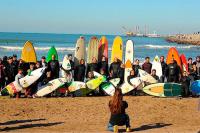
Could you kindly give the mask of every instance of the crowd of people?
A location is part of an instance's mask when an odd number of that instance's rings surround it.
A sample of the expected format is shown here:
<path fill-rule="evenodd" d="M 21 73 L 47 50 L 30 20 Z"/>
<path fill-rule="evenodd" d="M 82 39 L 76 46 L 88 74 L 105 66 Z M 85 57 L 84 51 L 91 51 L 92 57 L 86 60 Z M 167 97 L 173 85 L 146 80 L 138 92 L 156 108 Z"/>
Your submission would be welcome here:
<path fill-rule="evenodd" d="M 36 93 L 38 84 L 43 85 L 47 84 L 49 81 L 54 79 L 59 78 L 59 74 L 61 70 L 65 71 L 67 75 L 73 74 L 66 77 L 70 77 L 69 81 L 77 81 L 86 82 L 90 80 L 95 78 L 93 71 L 99 72 L 101 74 L 105 76 L 108 80 L 116 78 L 120 78 L 119 87 L 124 81 L 125 64 L 124 64 L 116 58 L 115 58 L 113 62 L 109 65 L 106 57 L 102 57 L 101 61 L 99 61 L 95 58 L 92 59 L 92 63 L 86 64 L 84 59 L 81 59 L 79 64 L 75 66 L 73 59 L 72 54 L 67 55 L 71 65 L 71 70 L 65 70 L 60 64 L 58 60 L 56 60 L 55 55 L 52 55 L 52 58 L 47 64 L 46 59 L 43 55 L 40 60 L 35 63 L 26 63 L 21 59 L 18 60 L 16 55 L 8 57 L 6 56 L 0 59 L 0 88 L 3 88 L 11 82 L 16 81 L 20 84 L 19 79 L 24 77 L 24 75 L 31 74 L 31 72 L 38 68 L 44 67 L 46 68 L 45 72 L 38 81 L 29 87 L 25 89 L 25 97 L 34 96 L 35 92 Z M 167 82 L 171 82 L 178 83 L 182 84 L 183 88 L 183 96 L 190 96 L 189 88 L 190 84 L 194 81 L 200 79 L 200 56 L 197 56 L 194 62 L 192 58 L 188 58 L 188 71 L 182 71 L 176 62 L 176 60 L 172 59 L 170 64 L 167 65 L 165 62 L 165 57 L 161 55 L 160 60 L 162 68 L 162 76 L 158 77 L 156 74 L 156 70 L 152 68 L 152 64 L 150 61 L 150 57 L 146 57 L 144 62 L 141 66 L 140 60 L 136 59 L 132 65 L 132 69 L 129 77 L 128 75 L 127 80 L 131 85 L 130 79 L 138 76 L 138 69 L 142 69 L 153 76 L 157 81 L 162 83 Z M 20 94 L 17 94 L 16 97 L 20 97 Z M 136 93 L 133 94 L 136 95 Z M 100 94 L 103 95 L 105 94 Z"/>

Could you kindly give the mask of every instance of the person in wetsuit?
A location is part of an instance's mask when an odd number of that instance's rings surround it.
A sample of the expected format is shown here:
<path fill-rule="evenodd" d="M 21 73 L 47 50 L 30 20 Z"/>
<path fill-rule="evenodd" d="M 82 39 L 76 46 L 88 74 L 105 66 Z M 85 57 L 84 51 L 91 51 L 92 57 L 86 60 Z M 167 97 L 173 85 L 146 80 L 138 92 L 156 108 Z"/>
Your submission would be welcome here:
<path fill-rule="evenodd" d="M 6 84 L 8 84 L 14 81 L 15 79 L 15 66 L 13 64 L 13 57 L 9 57 L 8 59 L 8 63 L 5 67 L 5 76 Z"/>
<path fill-rule="evenodd" d="M 106 60 L 106 57 L 104 56 L 102 56 L 102 59 L 99 63 L 99 69 L 102 70 L 100 69 L 104 70 L 106 76 L 108 76 L 108 64 Z"/>
<path fill-rule="evenodd" d="M 113 98 L 112 96 L 112 100 L 109 101 L 109 107 L 111 114 L 110 118 L 107 128 L 110 131 L 118 132 L 118 126 L 121 126 L 126 125 L 126 132 L 130 132 L 131 131 L 130 126 L 130 120 L 128 115 L 125 110 L 128 108 L 128 103 L 125 101 L 123 101 L 123 97 L 121 89 L 116 89 Z"/>
<path fill-rule="evenodd" d="M 48 63 L 48 71 L 52 72 L 51 73 L 51 78 L 52 80 L 55 79 L 59 78 L 59 74 L 60 66 L 58 60 L 56 60 L 55 55 L 52 55 L 52 61 L 51 59 Z"/>
<path fill-rule="evenodd" d="M 120 67 L 121 64 L 116 57 L 115 59 L 114 57 L 114 61 L 115 62 L 111 63 L 109 71 L 111 73 L 112 71 L 112 78 L 119 78 L 119 74 L 118 76 Z"/>
<path fill-rule="evenodd" d="M 88 64 L 87 69 L 87 76 L 89 72 L 94 72 L 92 71 L 99 72 L 99 68 L 97 60 L 94 56 L 92 59 L 92 63 Z"/>
<path fill-rule="evenodd" d="M 174 59 L 172 59 L 170 64 L 168 64 L 168 66 L 166 70 L 166 74 L 165 74 L 167 78 L 167 82 L 170 82 L 179 83 L 180 75 L 181 71 L 180 73 L 180 68 Z"/>
<path fill-rule="evenodd" d="M 154 69 L 152 69 L 152 70 L 151 76 L 156 80 L 158 81 L 156 82 L 159 82 L 159 78 L 156 74 L 156 70 Z"/>
<path fill-rule="evenodd" d="M 160 61 L 162 69 L 162 75 L 160 79 L 160 82 L 163 83 L 164 83 L 165 78 L 165 74 L 167 67 L 167 65 L 164 59 L 165 59 L 164 56 L 161 56 L 160 59 Z"/>
<path fill-rule="evenodd" d="M 184 70 L 183 75 L 181 78 L 180 83 L 182 84 L 182 88 L 183 92 L 182 90 L 182 96 L 184 97 L 188 97 L 189 95 L 189 89 L 190 83 L 190 79 L 187 75 L 187 72 L 185 71 Z"/>
<path fill-rule="evenodd" d="M 139 72 L 139 69 L 141 69 L 141 66 L 139 65 L 140 61 L 137 59 L 136 59 L 132 68 L 135 72 L 136 77 L 137 76 Z"/>
<path fill-rule="evenodd" d="M 86 68 L 84 59 L 81 59 L 80 61 L 80 65 L 76 66 L 74 72 L 74 80 L 76 81 L 80 81 L 84 82 L 85 76 L 85 74 Z"/>
<path fill-rule="evenodd" d="M 136 86 L 134 85 L 129 81 L 133 78 L 136 78 L 138 76 L 135 74 L 135 70 L 134 69 L 130 71 L 130 75 L 127 77 L 127 81 L 132 87 L 133 85 L 133 88 L 136 88 L 130 93 L 132 93 L 132 95 L 136 96 L 137 94 L 137 88 L 134 87 Z"/>
<path fill-rule="evenodd" d="M 146 57 L 145 60 L 145 62 L 142 66 L 142 70 L 146 71 L 147 73 L 151 74 L 152 64 L 150 62 L 150 57 Z"/>
<path fill-rule="evenodd" d="M 125 66 L 124 64 L 121 64 L 119 69 L 118 73 L 120 80 L 120 81 L 119 85 L 123 84 L 124 80 Z"/>
<path fill-rule="evenodd" d="M 200 56 L 198 56 L 197 55 L 196 60 L 194 63 L 196 64 L 196 68 L 197 72 L 196 70 L 197 74 L 197 78 L 199 81 L 200 77 Z"/>

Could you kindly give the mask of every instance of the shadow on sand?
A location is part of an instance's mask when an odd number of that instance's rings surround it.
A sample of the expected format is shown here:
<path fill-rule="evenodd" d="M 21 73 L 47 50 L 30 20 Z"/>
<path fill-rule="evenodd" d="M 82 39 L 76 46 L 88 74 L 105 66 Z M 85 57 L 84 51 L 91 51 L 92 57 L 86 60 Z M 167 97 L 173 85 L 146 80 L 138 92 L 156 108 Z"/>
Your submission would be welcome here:
<path fill-rule="evenodd" d="M 152 129 L 160 128 L 168 126 L 171 126 L 172 124 L 158 123 L 154 123 L 156 124 L 151 124 L 143 125 L 140 127 L 133 129 L 133 131 L 142 131 Z"/>
<path fill-rule="evenodd" d="M 61 124 L 64 122 L 56 122 L 54 123 L 47 123 L 33 124 L 26 124 L 14 127 L 6 127 L 2 129 L 0 129 L 0 131 L 11 131 L 21 129 L 25 129 L 37 127 L 47 127 Z"/>
<path fill-rule="evenodd" d="M 5 125 L 10 125 L 14 124 L 27 123 L 29 122 L 42 121 L 47 119 L 30 119 L 28 120 L 15 120 L 4 122 L 5 123 L 0 123 L 0 126 Z"/>
<path fill-rule="evenodd" d="M 134 129 L 132 129 L 132 132 L 138 131 L 142 131 L 151 129 L 162 128 L 163 127 L 173 125 L 171 124 L 157 123 L 153 124 L 143 125 L 142 126 Z M 119 131 L 120 133 L 125 132 L 127 131 L 124 129 L 119 129 Z"/>

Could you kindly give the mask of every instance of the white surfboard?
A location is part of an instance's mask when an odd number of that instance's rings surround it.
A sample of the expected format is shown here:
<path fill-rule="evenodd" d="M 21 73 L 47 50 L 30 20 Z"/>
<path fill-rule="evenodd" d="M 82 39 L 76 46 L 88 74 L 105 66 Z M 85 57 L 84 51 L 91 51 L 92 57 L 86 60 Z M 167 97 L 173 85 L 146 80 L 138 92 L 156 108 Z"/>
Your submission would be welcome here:
<path fill-rule="evenodd" d="M 138 77 L 130 79 L 130 82 L 133 84 L 131 85 L 127 82 L 128 83 L 123 83 L 120 88 L 121 88 L 122 92 L 122 94 L 126 94 L 127 93 L 138 87 L 142 82 L 143 81 L 139 78 L 141 77 Z"/>
<path fill-rule="evenodd" d="M 120 79 L 121 78 L 115 78 L 108 81 L 114 85 L 114 87 L 117 87 L 118 83 L 119 85 Z"/>
<path fill-rule="evenodd" d="M 108 95 L 113 96 L 115 91 L 115 88 L 113 84 L 109 82 L 107 82 L 103 84 L 102 87 L 103 91 Z"/>
<path fill-rule="evenodd" d="M 62 77 L 66 77 L 66 74 L 64 70 L 71 70 L 71 65 L 67 55 L 64 56 L 64 58 L 63 58 L 62 67 L 63 69 L 61 69 L 61 75 L 62 75 Z M 65 69 L 63 70 L 63 69 Z"/>
<path fill-rule="evenodd" d="M 156 75 L 160 78 L 162 75 L 162 68 L 159 57 L 157 56 L 156 55 L 152 64 L 152 70 L 155 69 L 156 71 Z"/>
<path fill-rule="evenodd" d="M 68 88 L 69 91 L 72 92 L 76 91 L 80 89 L 86 88 L 86 84 L 83 82 L 77 81 L 73 81 L 75 82 L 71 82 Z"/>
<path fill-rule="evenodd" d="M 98 77 L 103 76 L 101 74 L 95 71 L 93 71 L 94 77 Z"/>
<path fill-rule="evenodd" d="M 39 88 L 36 94 L 34 95 L 37 97 L 41 97 L 46 95 L 49 94 L 54 91 L 61 86 L 65 84 L 66 80 L 65 78 L 57 78 L 59 79 L 55 79 L 50 81 L 45 85 L 40 87 Z"/>
<path fill-rule="evenodd" d="M 125 59 L 125 71 L 124 78 L 124 82 L 127 82 L 127 78 L 130 74 L 130 72 L 132 69 L 132 64 L 134 60 L 134 45 L 132 40 L 128 40 L 126 43 Z"/>
<path fill-rule="evenodd" d="M 149 74 L 145 71 L 141 69 L 139 69 L 139 74 L 142 81 L 152 84 L 155 83 L 157 83 L 157 80 L 155 79 Z"/>
<path fill-rule="evenodd" d="M 26 88 L 33 84 L 34 83 L 41 77 L 45 70 L 45 68 L 40 68 L 38 69 L 37 69 L 32 72 L 31 72 L 30 76 L 28 75 L 27 75 L 23 78 L 20 79 L 19 82 L 20 80 L 20 85 L 24 88 Z"/>

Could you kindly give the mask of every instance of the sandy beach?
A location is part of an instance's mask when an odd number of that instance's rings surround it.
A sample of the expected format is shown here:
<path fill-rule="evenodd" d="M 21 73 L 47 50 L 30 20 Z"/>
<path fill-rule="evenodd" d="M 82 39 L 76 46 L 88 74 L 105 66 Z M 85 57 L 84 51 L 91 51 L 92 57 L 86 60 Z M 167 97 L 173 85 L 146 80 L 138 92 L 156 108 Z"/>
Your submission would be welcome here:
<path fill-rule="evenodd" d="M 61 132 L 107 132 L 106 129 L 107 122 L 108 122 L 110 113 L 107 105 L 110 97 L 101 97 L 65 98 L 52 98 L 30 99 L 11 99 L 7 97 L 1 97 L 0 100 L 0 132 L 28 132 L 35 133 L 42 132 L 46 133 Z M 199 98 L 185 98 L 181 99 L 173 98 L 158 98 L 147 96 L 139 96 L 135 97 L 130 96 L 123 98 L 128 102 L 129 106 L 127 110 L 131 120 L 131 124 L 133 131 L 138 133 L 143 132 L 165 132 L 169 133 L 174 132 L 186 133 L 188 132 L 197 133 L 200 129 L 200 111 L 198 111 L 198 106 Z M 126 127 L 121 127 L 119 128 L 123 129 Z"/>

